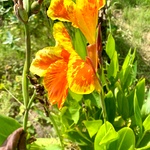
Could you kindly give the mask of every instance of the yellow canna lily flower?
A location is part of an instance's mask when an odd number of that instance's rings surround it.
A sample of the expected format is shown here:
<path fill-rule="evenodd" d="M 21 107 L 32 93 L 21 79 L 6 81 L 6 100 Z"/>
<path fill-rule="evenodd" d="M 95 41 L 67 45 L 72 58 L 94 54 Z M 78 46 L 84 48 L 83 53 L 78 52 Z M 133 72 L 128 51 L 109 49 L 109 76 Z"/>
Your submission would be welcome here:
<path fill-rule="evenodd" d="M 75 51 L 72 46 L 70 37 L 66 29 L 63 24 L 64 23 L 59 22 L 59 23 L 54 24 L 53 32 L 56 42 L 56 43 L 55 47 L 47 47 L 37 52 L 35 59 L 33 60 L 31 64 L 30 71 L 34 74 L 39 75 L 37 76 L 43 77 L 43 83 L 45 88 L 48 92 L 49 101 L 53 104 L 58 104 L 58 108 L 60 109 L 63 105 L 67 96 L 68 92 L 68 87 L 72 91 L 78 94 L 88 94 L 92 92 L 96 89 L 96 90 L 100 91 L 101 88 L 98 79 L 96 75 L 95 70 L 92 65 L 91 60 L 87 57 L 85 61 L 80 58 L 80 57 Z"/>
<path fill-rule="evenodd" d="M 96 29 L 98 21 L 98 10 L 102 8 L 105 4 L 105 0 L 76 0 L 76 3 L 71 0 L 51 0 L 51 3 L 47 12 L 47 14 L 52 20 L 58 19 L 62 21 L 65 21 L 72 22 L 73 26 L 78 27 L 84 35 L 89 43 L 91 44 L 95 44 L 96 40 Z"/>

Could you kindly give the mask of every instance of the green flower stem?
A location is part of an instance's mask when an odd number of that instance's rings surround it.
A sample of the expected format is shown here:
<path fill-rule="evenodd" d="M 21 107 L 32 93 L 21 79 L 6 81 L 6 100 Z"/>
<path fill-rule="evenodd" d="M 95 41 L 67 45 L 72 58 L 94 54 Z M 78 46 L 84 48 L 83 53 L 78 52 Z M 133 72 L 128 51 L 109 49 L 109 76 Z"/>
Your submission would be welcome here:
<path fill-rule="evenodd" d="M 25 25 L 25 36 L 26 50 L 26 73 L 29 74 L 30 63 L 31 57 L 31 48 L 30 35 L 29 27 L 28 23 L 26 24 Z"/>
<path fill-rule="evenodd" d="M 144 137 L 146 133 L 145 131 L 142 136 L 137 140 L 136 146 L 137 148 Z"/>
<path fill-rule="evenodd" d="M 59 130 L 56 122 L 55 121 L 55 120 L 50 112 L 49 113 L 49 117 L 52 122 L 53 126 L 54 126 L 55 130 L 56 131 L 59 138 L 61 144 L 62 150 L 64 150 L 64 146 L 63 139 Z"/>
<path fill-rule="evenodd" d="M 26 52 L 26 57 L 23 71 L 23 75 L 22 88 L 24 103 L 25 107 L 27 108 L 28 103 L 29 99 L 29 84 L 28 86 L 29 82 L 27 76 L 29 74 L 30 60 L 31 55 L 30 53 L 31 49 L 30 46 L 31 48 L 30 41 L 30 35 L 28 23 L 23 25 L 25 26 L 25 36 Z"/>
<path fill-rule="evenodd" d="M 106 108 L 104 100 L 104 92 L 102 88 L 101 95 L 100 101 L 101 100 L 102 111 L 104 119 L 104 122 L 108 121 L 107 120 L 107 115 Z"/>
<path fill-rule="evenodd" d="M 23 71 L 22 78 L 22 90 L 24 105 L 26 109 L 28 104 L 29 99 L 28 90 L 28 85 L 27 72 L 27 64 L 25 60 Z"/>
<path fill-rule="evenodd" d="M 103 90 L 103 87 L 102 84 L 98 76 L 97 75 L 98 80 L 101 87 L 101 92 L 100 92 L 100 102 L 101 102 L 101 107 L 102 107 L 102 114 L 103 114 L 103 118 L 104 118 L 104 123 L 106 123 L 107 120 L 107 112 L 106 112 L 106 106 L 105 105 L 104 97 L 105 97 L 104 90 Z M 101 69 L 104 69 L 101 67 Z M 102 70 L 103 71 L 103 70 Z M 102 72 L 101 72 L 102 73 Z"/>
<path fill-rule="evenodd" d="M 24 118 L 23 127 L 25 131 L 27 128 L 28 114 L 31 107 L 31 106 L 36 94 L 35 90 L 30 100 L 29 101 L 28 105 L 25 111 Z"/>
<path fill-rule="evenodd" d="M 79 135 L 87 141 L 91 143 L 92 146 L 93 142 L 84 135 L 80 130 L 80 129 L 77 128 L 79 127 L 75 127 L 76 130 Z"/>
<path fill-rule="evenodd" d="M 30 61 L 31 53 L 30 55 L 31 51 L 30 35 L 28 23 L 26 23 L 24 24 L 25 30 L 25 37 L 26 51 L 26 55 L 24 67 L 23 71 L 22 80 L 22 90 L 24 103 L 25 109 L 25 111 L 23 123 L 24 130 L 26 131 L 27 122 L 28 118 L 28 112 L 30 108 L 28 108 L 29 98 L 29 81 L 27 77 L 28 73 L 29 74 Z"/>

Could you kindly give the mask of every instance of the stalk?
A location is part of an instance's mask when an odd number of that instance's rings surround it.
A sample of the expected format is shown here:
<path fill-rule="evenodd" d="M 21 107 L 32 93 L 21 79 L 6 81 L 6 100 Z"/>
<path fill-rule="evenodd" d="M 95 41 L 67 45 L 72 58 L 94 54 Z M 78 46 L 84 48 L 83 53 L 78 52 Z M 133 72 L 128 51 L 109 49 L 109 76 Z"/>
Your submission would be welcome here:
<path fill-rule="evenodd" d="M 31 105 L 35 97 L 36 93 L 35 90 L 31 98 L 25 111 L 23 123 L 23 127 L 25 131 L 27 128 L 28 114 L 31 107 Z"/>
<path fill-rule="evenodd" d="M 56 131 L 59 138 L 61 144 L 62 150 L 64 150 L 64 146 L 63 139 L 59 130 L 56 122 L 55 121 L 55 120 L 50 112 L 49 113 L 49 117 L 52 122 L 53 126 L 54 126 L 55 130 Z"/>
<path fill-rule="evenodd" d="M 107 115 L 106 108 L 104 100 L 104 92 L 102 88 L 101 94 L 101 98 L 100 98 L 102 109 L 104 121 L 105 124 L 107 120 Z"/>
<path fill-rule="evenodd" d="M 27 77 L 28 73 L 29 74 L 30 61 L 31 53 L 30 55 L 31 51 L 30 35 L 28 23 L 24 23 L 25 31 L 25 37 L 26 51 L 26 55 L 24 67 L 23 72 L 22 79 L 23 77 L 22 84 L 22 90 L 24 103 L 25 107 L 25 111 L 23 123 L 24 130 L 26 131 L 28 116 L 29 107 L 28 109 L 29 97 L 29 81 Z"/>

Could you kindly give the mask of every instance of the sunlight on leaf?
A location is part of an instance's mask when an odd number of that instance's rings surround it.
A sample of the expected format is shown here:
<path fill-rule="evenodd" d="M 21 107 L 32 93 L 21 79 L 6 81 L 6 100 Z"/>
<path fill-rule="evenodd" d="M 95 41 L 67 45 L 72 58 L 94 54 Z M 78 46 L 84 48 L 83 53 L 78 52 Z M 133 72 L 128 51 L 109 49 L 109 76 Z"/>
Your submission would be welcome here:
<path fill-rule="evenodd" d="M 90 121 L 85 121 L 83 122 L 85 125 L 91 138 L 96 134 L 102 124 L 102 120 L 94 120 Z"/>
<path fill-rule="evenodd" d="M 0 146 L 12 132 L 21 127 L 21 125 L 14 119 L 0 114 Z"/>
<path fill-rule="evenodd" d="M 120 150 L 127 150 L 131 149 L 134 150 L 135 144 L 135 139 L 134 132 L 132 131 L 133 130 L 127 127 L 124 128 L 122 128 L 122 129 L 118 131 L 119 136 L 117 149 Z"/>
<path fill-rule="evenodd" d="M 114 55 L 115 49 L 115 42 L 113 36 L 110 34 L 109 34 L 106 46 L 106 52 L 110 59 L 112 59 Z"/>
<path fill-rule="evenodd" d="M 140 110 L 141 108 L 142 107 L 145 95 L 145 79 L 143 79 L 139 81 L 136 86 L 136 91 L 137 99 L 139 104 Z"/>
<path fill-rule="evenodd" d="M 103 124 L 100 128 L 95 138 L 94 144 L 95 150 L 102 150 L 107 149 L 107 146 L 108 148 L 110 143 L 118 138 L 118 134 L 115 130 L 111 123 L 107 122 Z"/>
<path fill-rule="evenodd" d="M 55 138 L 37 138 L 35 142 L 34 142 L 30 145 L 29 150 L 36 150 L 34 149 L 39 150 L 61 150 L 62 149 L 60 145 L 58 140 Z"/>
<path fill-rule="evenodd" d="M 81 107 L 78 103 L 78 102 L 74 100 L 70 100 L 72 101 L 69 101 L 69 105 L 70 104 L 68 109 L 69 111 L 70 118 L 74 121 L 75 124 L 78 122 L 80 114 L 79 113 L 79 112 L 81 108 Z"/>
<path fill-rule="evenodd" d="M 82 59 L 85 60 L 85 59 L 87 55 L 86 48 L 86 44 L 87 46 L 86 40 L 82 33 L 81 33 L 79 29 L 76 29 L 75 32 L 75 39 L 73 40 L 75 48 L 75 50 Z"/>
<path fill-rule="evenodd" d="M 139 133 L 141 136 L 142 132 L 142 119 L 140 110 L 137 98 L 136 91 L 135 89 L 134 98 L 134 113 L 136 125 L 139 126 L 140 130 L 139 132 L 141 133 Z"/>
<path fill-rule="evenodd" d="M 143 124 L 144 128 L 144 132 L 150 131 L 150 113 L 144 121 Z"/>
<path fill-rule="evenodd" d="M 149 90 L 147 98 L 145 102 L 142 107 L 141 113 L 142 115 L 146 115 L 150 114 L 150 90 Z"/>

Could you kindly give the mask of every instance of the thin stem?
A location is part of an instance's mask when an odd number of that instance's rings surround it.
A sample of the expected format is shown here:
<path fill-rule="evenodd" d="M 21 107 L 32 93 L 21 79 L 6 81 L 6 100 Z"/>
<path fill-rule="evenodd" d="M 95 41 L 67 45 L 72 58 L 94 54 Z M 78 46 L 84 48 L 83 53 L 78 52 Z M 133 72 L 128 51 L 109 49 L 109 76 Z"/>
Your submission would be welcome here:
<path fill-rule="evenodd" d="M 76 127 L 75 128 L 76 130 L 79 135 L 86 140 L 92 144 L 94 143 L 89 139 Z"/>
<path fill-rule="evenodd" d="M 23 72 L 22 79 L 23 77 L 22 82 L 22 90 L 24 103 L 25 109 L 25 111 L 23 123 L 24 130 L 26 131 L 28 117 L 28 113 L 30 108 L 28 108 L 29 98 L 29 81 L 27 77 L 28 73 L 29 74 L 30 61 L 31 53 L 30 55 L 31 51 L 30 35 L 28 23 L 26 23 L 25 25 L 24 23 L 25 31 L 25 37 L 26 51 L 26 55 L 24 67 Z"/>
<path fill-rule="evenodd" d="M 107 115 L 106 108 L 104 100 L 104 92 L 102 88 L 101 94 L 101 98 L 100 98 L 102 109 L 104 120 L 104 124 L 107 120 Z"/>
<path fill-rule="evenodd" d="M 25 106 L 12 94 L 5 86 L 4 89 L 17 101 L 20 105 Z"/>
<path fill-rule="evenodd" d="M 26 63 L 27 67 L 26 65 L 27 69 L 26 67 L 26 73 L 29 74 L 30 63 L 31 55 L 31 48 L 30 35 L 29 27 L 28 23 L 26 24 L 25 25 L 25 36 L 26 50 L 26 61 L 27 65 Z"/>
<path fill-rule="evenodd" d="M 142 137 L 139 138 L 136 144 L 136 148 L 137 148 L 144 137 L 146 133 L 145 131 L 142 136 Z"/>
<path fill-rule="evenodd" d="M 23 127 L 25 131 L 27 128 L 28 114 L 31 107 L 31 105 L 35 97 L 36 93 L 35 90 L 31 98 L 25 111 L 24 118 Z"/>
<path fill-rule="evenodd" d="M 59 138 L 61 144 L 62 150 L 64 150 L 64 146 L 63 139 L 57 125 L 55 121 L 55 120 L 50 112 L 49 113 L 50 120 L 51 120 L 56 132 L 57 132 L 57 134 Z"/>
<path fill-rule="evenodd" d="M 27 72 L 27 64 L 25 60 L 23 71 L 22 78 L 22 90 L 24 105 L 26 109 L 28 104 L 29 99 L 28 90 L 28 85 Z"/>

